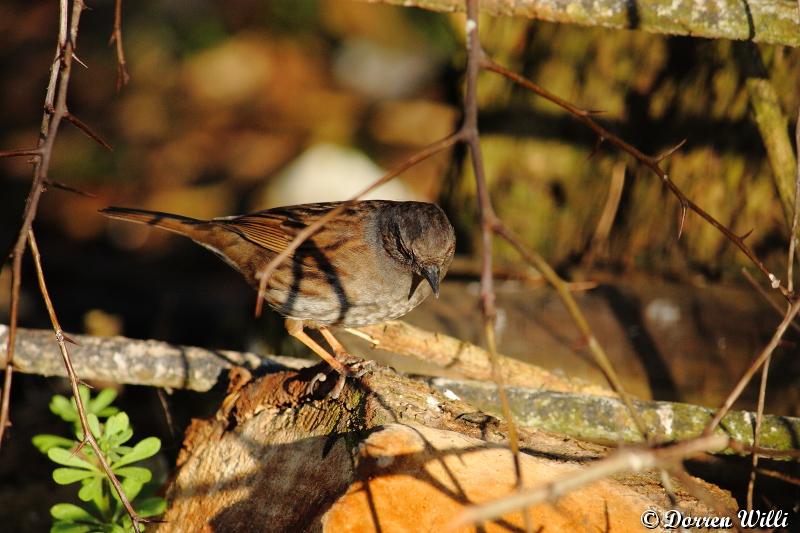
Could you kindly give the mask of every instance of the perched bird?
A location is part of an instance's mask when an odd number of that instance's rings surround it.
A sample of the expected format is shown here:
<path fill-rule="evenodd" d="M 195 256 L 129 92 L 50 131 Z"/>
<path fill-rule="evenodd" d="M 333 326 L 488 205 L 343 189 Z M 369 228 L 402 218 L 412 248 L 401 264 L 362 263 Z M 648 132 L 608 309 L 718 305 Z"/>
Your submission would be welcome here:
<path fill-rule="evenodd" d="M 330 220 L 276 269 L 268 282 L 264 298 L 269 306 L 285 317 L 287 331 L 310 348 L 344 376 L 353 374 L 350 369 L 304 332 L 304 327 L 316 328 L 340 359 L 348 355 L 327 326 L 351 328 L 380 323 L 403 316 L 417 306 L 432 292 L 438 297 L 439 287 L 454 256 L 455 238 L 453 227 L 440 207 L 432 203 L 370 200 L 354 203 Z M 258 288 L 260 274 L 274 257 L 288 246 L 298 232 L 341 204 L 340 201 L 273 208 L 245 215 L 202 220 L 166 213 L 116 207 L 102 208 L 101 213 L 109 217 L 158 227 L 186 236 L 215 253 L 240 272 L 253 287 Z"/>

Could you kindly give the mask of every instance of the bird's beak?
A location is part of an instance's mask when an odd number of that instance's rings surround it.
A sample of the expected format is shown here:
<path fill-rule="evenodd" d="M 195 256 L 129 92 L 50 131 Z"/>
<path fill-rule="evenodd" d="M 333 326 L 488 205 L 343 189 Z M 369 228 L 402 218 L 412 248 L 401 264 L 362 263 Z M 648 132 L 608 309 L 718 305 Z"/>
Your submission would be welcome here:
<path fill-rule="evenodd" d="M 435 266 L 429 266 L 421 268 L 421 273 L 425 278 L 429 284 L 436 298 L 440 297 L 439 296 L 440 283 L 439 278 L 439 268 Z"/>

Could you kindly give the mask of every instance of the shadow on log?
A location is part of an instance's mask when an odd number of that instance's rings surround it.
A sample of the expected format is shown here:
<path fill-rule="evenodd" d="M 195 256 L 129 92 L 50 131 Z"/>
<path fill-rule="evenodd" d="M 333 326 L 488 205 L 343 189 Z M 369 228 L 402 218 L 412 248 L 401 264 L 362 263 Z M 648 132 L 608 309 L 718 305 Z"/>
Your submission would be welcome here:
<path fill-rule="evenodd" d="M 349 380 L 337 400 L 327 396 L 335 376 L 319 382 L 322 366 L 295 371 L 281 371 L 250 381 L 248 371 L 234 371 L 230 393 L 213 419 L 194 421 L 187 431 L 176 474 L 166 491 L 170 505 L 158 532 L 343 531 L 440 531 L 469 505 L 506 495 L 512 490 L 514 478 L 511 454 L 502 446 L 506 438 L 504 424 L 461 401 L 450 400 L 423 383 L 405 378 L 388 369 L 378 368 L 357 381 Z M 573 492 L 551 504 L 534 507 L 531 513 L 535 528 L 578 531 L 632 531 L 641 529 L 640 514 L 648 508 L 664 511 L 673 507 L 656 474 L 630 474 L 598 482 Z M 521 433 L 523 476 L 528 487 L 576 472 L 607 453 L 605 448 L 536 430 L 524 429 Z M 674 497 L 681 511 L 695 515 L 717 514 L 705 505 L 733 510 L 737 507 L 727 492 L 698 480 L 707 495 L 703 504 L 683 490 L 676 480 Z M 484 531 L 522 531 L 522 516 L 517 512 L 485 526 Z"/>

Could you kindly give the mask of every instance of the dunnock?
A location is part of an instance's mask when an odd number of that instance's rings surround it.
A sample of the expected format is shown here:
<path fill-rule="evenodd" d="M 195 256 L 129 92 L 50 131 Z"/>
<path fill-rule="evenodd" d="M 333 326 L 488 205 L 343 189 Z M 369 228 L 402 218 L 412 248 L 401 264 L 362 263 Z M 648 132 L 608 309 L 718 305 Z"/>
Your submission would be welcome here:
<path fill-rule="evenodd" d="M 275 270 L 266 288 L 265 299 L 270 306 L 285 317 L 288 332 L 305 344 L 343 375 L 351 375 L 351 371 L 303 331 L 304 326 L 318 329 L 336 354 L 341 357 L 348 355 L 326 326 L 357 327 L 379 323 L 403 316 L 418 305 L 432 292 L 438 297 L 439 286 L 453 258 L 455 243 L 454 230 L 441 208 L 431 203 L 370 200 L 356 202 L 330 220 Z M 242 274 L 253 287 L 259 287 L 258 275 L 274 257 L 288 246 L 298 232 L 341 203 L 330 202 L 274 208 L 245 215 L 220 218 L 204 221 L 167 213 L 112 207 L 100 211 L 108 217 L 156 226 L 186 236 L 215 253 Z"/>

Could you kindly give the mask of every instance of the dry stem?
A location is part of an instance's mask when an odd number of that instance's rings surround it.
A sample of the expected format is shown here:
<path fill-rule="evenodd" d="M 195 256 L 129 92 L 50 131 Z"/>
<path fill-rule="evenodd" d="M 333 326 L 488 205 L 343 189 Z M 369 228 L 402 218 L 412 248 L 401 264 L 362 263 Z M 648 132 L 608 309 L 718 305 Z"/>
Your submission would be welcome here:
<path fill-rule="evenodd" d="M 126 62 L 122 40 L 122 0 L 116 0 L 115 5 L 115 12 L 113 30 L 109 40 L 109 44 L 116 44 L 117 66 L 117 76 L 116 89 L 118 93 L 130 80 L 130 76 L 126 67 Z"/>
<path fill-rule="evenodd" d="M 800 310 L 800 300 L 796 300 L 787 311 L 783 320 L 777 328 L 770 341 L 742 376 L 721 406 L 712 420 L 707 426 L 704 433 L 709 434 L 713 431 L 741 394 L 744 389 L 761 366 L 767 361 L 785 333 L 786 330 Z"/>
<path fill-rule="evenodd" d="M 21 263 L 27 241 L 28 233 L 35 217 L 44 182 L 47 177 L 55 139 L 61 122 L 67 112 L 66 100 L 80 18 L 84 5 L 82 0 L 73 1 L 71 18 L 68 14 L 68 0 L 61 0 L 58 39 L 44 104 L 44 112 L 40 129 L 40 138 L 37 149 L 38 153 L 34 165 L 34 176 L 26 202 L 22 223 L 11 253 L 11 289 L 9 325 L 2 403 L 0 405 L 0 447 L 9 419 L 10 397 L 13 373 L 13 359 L 17 326 L 21 276 Z"/>
<path fill-rule="evenodd" d="M 43 271 L 40 254 L 33 230 L 29 228 L 28 235 L 28 241 L 34 262 L 40 289 L 64 363 L 70 383 L 84 437 L 83 445 L 87 442 L 94 452 L 102 469 L 108 478 L 124 507 L 131 518 L 134 529 L 137 533 L 140 531 L 139 524 L 148 521 L 138 516 L 124 493 L 119 481 L 109 465 L 92 432 L 87 420 L 85 408 L 79 392 L 79 381 L 73 367 L 72 362 L 66 344 L 67 339 L 64 334 L 59 322 L 47 288 Z"/>
<path fill-rule="evenodd" d="M 451 529 L 492 520 L 519 509 L 554 500 L 563 495 L 580 487 L 622 472 L 640 472 L 655 468 L 668 468 L 682 460 L 704 452 L 711 452 L 723 449 L 729 445 L 729 438 L 723 435 L 715 434 L 700 437 L 661 448 L 634 448 L 621 450 L 605 459 L 599 461 L 581 471 L 534 488 L 528 489 L 489 503 L 471 508 L 456 519 L 451 525 Z"/>

